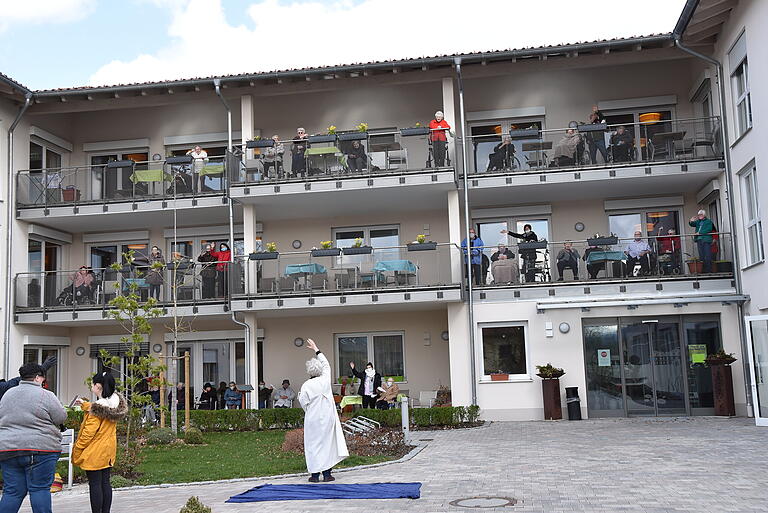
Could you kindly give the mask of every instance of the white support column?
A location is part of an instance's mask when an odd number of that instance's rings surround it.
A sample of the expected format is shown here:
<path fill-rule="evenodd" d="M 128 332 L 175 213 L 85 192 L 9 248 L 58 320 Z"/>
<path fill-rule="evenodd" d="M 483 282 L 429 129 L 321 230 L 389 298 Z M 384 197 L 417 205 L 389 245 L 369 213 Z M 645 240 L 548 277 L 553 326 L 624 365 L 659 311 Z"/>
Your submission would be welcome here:
<path fill-rule="evenodd" d="M 460 246 L 462 238 L 461 233 L 462 228 L 461 217 L 461 207 L 459 190 L 449 190 L 447 195 L 449 231 L 449 242 L 457 246 L 450 249 L 450 255 L 451 275 L 452 283 L 460 283 L 462 274 L 461 252 L 456 248 Z"/>
<path fill-rule="evenodd" d="M 243 221 L 244 251 L 246 255 L 256 251 L 257 229 L 258 224 L 256 220 L 255 205 L 249 204 L 243 204 Z M 255 293 L 258 289 L 258 282 L 257 269 L 258 261 L 245 260 L 246 280 L 245 284 L 247 293 Z"/>
<path fill-rule="evenodd" d="M 453 406 L 469 406 L 472 402 L 471 361 L 468 318 L 467 312 L 468 304 L 464 302 L 460 303 L 450 303 L 447 310 L 449 339 L 449 354 L 452 401 Z"/>
<path fill-rule="evenodd" d="M 462 133 L 456 125 L 456 116 L 454 88 L 454 81 L 452 77 L 446 77 L 442 79 L 442 93 L 443 103 L 442 110 L 444 114 L 444 118 L 451 127 L 453 132 L 458 135 Z M 456 150 L 455 138 L 449 138 L 448 151 L 455 168 L 458 157 Z"/>
<path fill-rule="evenodd" d="M 245 146 L 246 142 L 254 138 L 254 120 L 253 99 L 252 95 L 241 95 L 241 117 L 242 151 L 246 151 Z M 246 158 L 253 159 L 253 150 L 248 150 Z"/>

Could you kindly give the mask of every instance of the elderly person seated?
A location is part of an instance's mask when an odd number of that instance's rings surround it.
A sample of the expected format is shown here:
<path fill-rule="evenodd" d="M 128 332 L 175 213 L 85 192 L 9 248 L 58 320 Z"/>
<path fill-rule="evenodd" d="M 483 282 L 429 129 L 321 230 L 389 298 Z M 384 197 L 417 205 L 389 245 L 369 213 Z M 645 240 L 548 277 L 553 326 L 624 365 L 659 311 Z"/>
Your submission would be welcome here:
<path fill-rule="evenodd" d="M 500 251 L 494 254 L 498 258 L 492 262 L 491 269 L 494 284 L 510 284 L 518 282 L 518 269 L 514 259 L 513 261 L 514 255 L 507 249 L 503 252 Z"/>
<path fill-rule="evenodd" d="M 576 130 L 578 123 L 571 121 L 568 125 L 568 129 L 562 139 L 555 145 L 554 154 L 552 161 L 552 166 L 571 166 L 579 162 L 580 158 L 580 154 L 584 147 L 584 140 Z"/>
<path fill-rule="evenodd" d="M 640 274 L 645 275 L 650 274 L 653 264 L 652 260 L 653 256 L 651 248 L 647 241 L 643 240 L 641 231 L 635 231 L 634 236 L 634 240 L 628 244 L 624 252 L 627 256 L 626 271 L 628 274 L 632 275 L 636 265 L 640 264 Z"/>
<path fill-rule="evenodd" d="M 75 302 L 80 302 L 85 301 L 92 302 L 93 299 L 95 276 L 92 270 L 86 266 L 81 266 L 77 272 L 70 276 L 70 280 L 72 283 L 71 287 Z"/>
<path fill-rule="evenodd" d="M 263 155 L 263 164 L 264 172 L 271 176 L 270 171 L 274 167 L 276 176 L 282 173 L 283 163 L 283 158 L 285 151 L 284 145 L 279 139 L 279 135 L 273 135 L 272 139 L 274 142 L 274 146 L 266 148 Z"/>
<path fill-rule="evenodd" d="M 394 379 L 392 377 L 388 377 L 385 383 L 377 389 L 379 393 L 376 405 L 377 408 L 382 410 L 394 408 L 396 403 L 397 397 L 399 393 L 399 389 L 398 385 L 394 383 Z"/>
<path fill-rule="evenodd" d="M 346 156 L 349 169 L 352 172 L 363 171 L 366 166 L 367 158 L 364 147 L 358 140 L 353 141 Z"/>
<path fill-rule="evenodd" d="M 508 169 L 512 169 L 512 164 L 516 150 L 513 144 L 510 136 L 504 136 L 503 141 L 495 146 L 493 152 L 489 156 L 489 163 L 486 171 L 494 171 Z"/>
<path fill-rule="evenodd" d="M 577 250 L 573 249 L 571 242 L 565 242 L 563 249 L 560 250 L 556 257 L 556 264 L 559 276 L 557 281 L 563 281 L 563 273 L 565 269 L 569 269 L 572 271 L 574 280 L 578 279 L 578 264 L 580 256 Z"/>
<path fill-rule="evenodd" d="M 497 248 L 497 251 L 492 254 L 490 258 L 491 262 L 495 262 L 499 260 L 503 254 L 507 259 L 515 259 L 515 254 L 508 248 L 506 244 L 500 243 Z"/>
<path fill-rule="evenodd" d="M 633 147 L 633 139 L 632 134 L 627 131 L 625 127 L 622 125 L 617 127 L 616 132 L 611 137 L 610 141 L 611 145 L 610 149 L 614 162 L 627 162 L 632 160 L 631 155 Z"/>

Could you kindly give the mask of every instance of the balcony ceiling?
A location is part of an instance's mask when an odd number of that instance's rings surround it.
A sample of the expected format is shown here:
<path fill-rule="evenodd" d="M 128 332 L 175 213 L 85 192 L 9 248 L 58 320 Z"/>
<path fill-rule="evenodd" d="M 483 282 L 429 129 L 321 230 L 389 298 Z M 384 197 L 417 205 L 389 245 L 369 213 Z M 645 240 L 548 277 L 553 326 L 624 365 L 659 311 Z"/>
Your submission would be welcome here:
<path fill-rule="evenodd" d="M 728 21 L 731 12 L 738 4 L 738 0 L 700 0 L 699 4 L 690 21 L 684 35 L 686 44 L 706 46 L 713 45 L 716 41 L 724 23 Z"/>

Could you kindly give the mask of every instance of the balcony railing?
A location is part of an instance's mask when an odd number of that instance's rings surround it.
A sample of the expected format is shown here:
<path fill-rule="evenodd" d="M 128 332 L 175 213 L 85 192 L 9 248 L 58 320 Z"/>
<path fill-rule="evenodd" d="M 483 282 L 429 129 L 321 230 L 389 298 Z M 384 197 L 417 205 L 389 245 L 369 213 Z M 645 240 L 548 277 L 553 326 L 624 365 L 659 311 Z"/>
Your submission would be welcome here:
<path fill-rule="evenodd" d="M 239 169 L 232 169 L 231 184 L 261 184 L 293 182 L 351 177 L 364 177 L 419 172 L 427 170 L 452 168 L 454 156 L 451 145 L 431 141 L 429 128 L 417 128 L 401 129 L 388 129 L 309 136 L 305 139 L 282 139 L 278 137 L 249 141 L 239 163 Z"/>
<path fill-rule="evenodd" d="M 452 244 L 425 243 L 420 245 L 351 248 L 307 251 L 284 253 L 256 253 L 243 258 L 239 267 L 243 274 L 241 280 L 244 284 L 244 295 L 250 297 L 285 297 L 305 295 L 350 294 L 377 291 L 412 290 L 460 286 L 461 276 L 460 270 L 452 274 L 451 261 L 459 262 L 460 254 L 458 248 Z"/>
<path fill-rule="evenodd" d="M 710 277 L 731 277 L 733 273 L 733 262 L 730 256 L 730 233 L 718 233 L 711 237 L 714 241 L 697 241 L 694 235 L 674 235 L 643 237 L 639 243 L 634 240 L 614 237 L 602 237 L 595 239 L 569 241 L 573 253 L 565 252 L 565 242 L 539 242 L 512 244 L 508 246 L 486 246 L 482 248 L 482 263 L 478 264 L 476 252 L 473 270 L 475 286 L 532 286 L 555 283 L 654 280 L 673 278 L 703 279 Z M 509 253 L 503 252 L 506 247 Z"/>
<path fill-rule="evenodd" d="M 229 294 L 240 294 L 243 290 L 243 283 L 239 280 L 242 275 L 239 262 L 213 262 L 199 263 L 187 260 L 177 262 L 170 262 L 161 268 L 125 266 L 119 271 L 109 268 L 91 269 L 86 272 L 86 276 L 78 276 L 80 271 L 51 271 L 17 274 L 15 282 L 15 303 L 17 312 L 34 311 L 78 311 L 110 308 L 109 302 L 118 295 L 125 295 L 135 290 L 142 302 L 151 297 L 157 298 L 159 306 L 166 307 L 176 304 L 184 306 L 194 306 L 227 302 Z"/>
<path fill-rule="evenodd" d="M 468 148 L 471 174 L 537 171 L 555 171 L 563 169 L 635 165 L 642 163 L 656 163 L 713 159 L 722 157 L 722 146 L 720 140 L 720 117 L 650 121 L 633 124 L 582 124 L 574 122 L 567 128 L 540 130 L 536 127 L 504 133 L 470 136 Z"/>
<path fill-rule="evenodd" d="M 17 206 L 22 207 L 44 207 L 71 206 L 194 197 L 225 194 L 226 186 L 225 157 L 210 157 L 204 161 L 184 162 L 185 158 L 170 158 L 166 161 L 135 162 L 131 161 L 116 161 L 101 165 L 81 166 L 18 171 L 17 176 Z"/>

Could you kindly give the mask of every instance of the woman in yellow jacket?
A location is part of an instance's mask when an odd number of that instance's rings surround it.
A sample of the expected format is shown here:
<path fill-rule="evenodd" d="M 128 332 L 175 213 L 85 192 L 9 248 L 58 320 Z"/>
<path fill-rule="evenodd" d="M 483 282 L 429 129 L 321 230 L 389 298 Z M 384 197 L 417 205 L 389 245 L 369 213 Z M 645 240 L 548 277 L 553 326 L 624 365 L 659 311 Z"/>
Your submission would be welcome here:
<path fill-rule="evenodd" d="M 79 400 L 85 414 L 77 438 L 72 457 L 73 463 L 86 471 L 89 482 L 90 500 L 92 513 L 110 513 L 113 492 L 110 483 L 110 471 L 115 462 L 117 442 L 116 423 L 128 413 L 127 401 L 115 391 L 115 379 L 111 374 L 105 372 L 97 374 L 93 377 L 92 393 L 98 398 L 94 403 Z"/>

